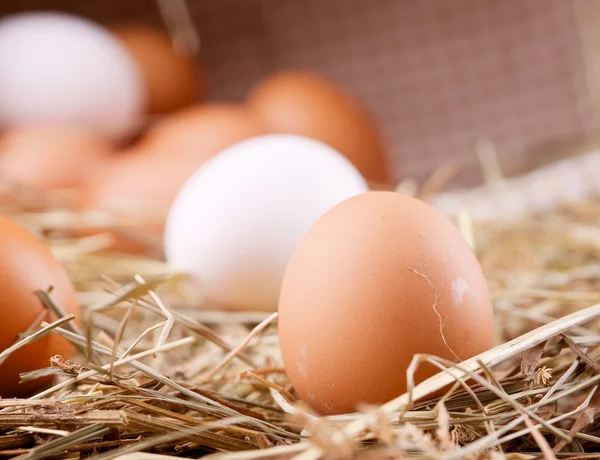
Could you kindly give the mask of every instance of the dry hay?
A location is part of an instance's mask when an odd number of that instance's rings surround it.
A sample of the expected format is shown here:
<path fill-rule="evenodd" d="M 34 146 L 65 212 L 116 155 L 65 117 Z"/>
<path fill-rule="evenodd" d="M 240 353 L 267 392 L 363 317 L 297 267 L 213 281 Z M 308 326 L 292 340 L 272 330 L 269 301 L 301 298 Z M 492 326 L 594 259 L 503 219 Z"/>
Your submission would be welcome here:
<path fill-rule="evenodd" d="M 499 347 L 456 366 L 431 356 L 416 356 L 408 375 L 424 360 L 435 363 L 442 372 L 381 407 L 366 407 L 358 414 L 318 418 L 295 400 L 279 359 L 275 313 L 229 313 L 199 309 L 186 300 L 185 285 L 158 260 L 102 252 L 111 241 L 106 234 L 75 239 L 64 232 L 76 224 L 76 217 L 62 210 L 61 199 L 44 200 L 7 187 L 0 195 L 0 209 L 44 236 L 72 275 L 82 306 L 83 329 L 74 328 L 68 316 L 24 338 L 15 348 L 47 332 L 63 335 L 80 350 L 74 362 L 55 357 L 49 367 L 22 376 L 26 379 L 51 373 L 58 376 L 58 384 L 24 400 L 0 399 L 0 457 L 26 459 L 57 458 L 158 458 L 162 455 L 196 458 L 206 454 L 215 458 L 466 458 L 600 458 L 600 362 L 600 202 L 577 202 L 553 212 L 515 220 L 473 225 L 469 232 L 489 282 L 495 303 Z M 414 398 L 456 382 L 443 399 L 412 404 Z M 48 307 L 60 312 L 60 308 L 42 295 Z M 468 377 L 475 382 L 469 387 L 460 381 Z"/>

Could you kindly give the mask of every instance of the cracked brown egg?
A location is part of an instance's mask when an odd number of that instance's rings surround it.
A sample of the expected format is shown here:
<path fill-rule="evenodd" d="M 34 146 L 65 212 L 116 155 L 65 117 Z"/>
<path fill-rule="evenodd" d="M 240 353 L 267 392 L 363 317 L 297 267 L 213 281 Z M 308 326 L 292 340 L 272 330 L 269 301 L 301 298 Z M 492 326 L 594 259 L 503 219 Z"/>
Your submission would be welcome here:
<path fill-rule="evenodd" d="M 494 347 L 493 310 L 488 286 L 474 252 L 451 221 L 436 209 L 420 200 L 395 192 L 371 191 L 345 200 L 334 207 L 312 226 L 297 248 L 286 270 L 279 302 L 279 338 L 285 369 L 298 396 L 320 414 L 342 414 L 358 410 L 361 404 L 382 404 L 402 394 L 407 390 L 407 370 L 415 354 L 428 354 L 456 362 L 470 358 Z M 438 372 L 432 364 L 419 364 L 415 376 L 416 384 Z"/>

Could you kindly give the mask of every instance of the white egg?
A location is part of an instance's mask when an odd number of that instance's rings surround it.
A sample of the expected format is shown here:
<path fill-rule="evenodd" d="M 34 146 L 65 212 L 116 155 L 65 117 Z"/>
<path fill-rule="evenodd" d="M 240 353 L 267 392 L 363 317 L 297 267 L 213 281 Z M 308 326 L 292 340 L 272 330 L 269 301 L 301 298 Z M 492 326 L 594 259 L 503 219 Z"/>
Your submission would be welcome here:
<path fill-rule="evenodd" d="M 214 306 L 231 309 L 274 311 L 277 305 L 281 282 L 288 263 L 299 241 L 317 219 L 337 203 L 350 197 L 368 191 L 367 183 L 358 171 L 341 153 L 318 141 L 294 135 L 275 134 L 255 137 L 233 145 L 209 160 L 187 180 L 173 203 L 166 222 L 164 243 L 167 262 L 175 269 L 190 275 L 207 301 Z"/>
<path fill-rule="evenodd" d="M 40 12 L 16 14 L 0 19 L 0 125 L 7 127 L 40 124 L 67 124 L 93 128 L 99 133 L 117 140 L 131 133 L 138 125 L 146 104 L 144 85 L 140 69 L 119 41 L 102 27 L 86 19 L 61 13 Z"/>

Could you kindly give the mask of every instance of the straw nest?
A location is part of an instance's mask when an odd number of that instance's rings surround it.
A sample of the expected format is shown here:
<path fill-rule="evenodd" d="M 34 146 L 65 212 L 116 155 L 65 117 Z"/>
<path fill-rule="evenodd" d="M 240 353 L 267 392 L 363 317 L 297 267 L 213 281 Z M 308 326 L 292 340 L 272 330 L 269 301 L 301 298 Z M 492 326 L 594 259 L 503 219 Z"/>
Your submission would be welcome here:
<path fill-rule="evenodd" d="M 48 367 L 23 375 L 24 380 L 51 373 L 57 376 L 57 384 L 25 400 L 0 399 L 0 458 L 39 459 L 45 458 L 148 459 L 165 456 L 231 458 L 449 458 L 600 458 L 600 321 L 600 203 L 590 200 L 576 201 L 551 213 L 533 214 L 525 218 L 473 224 L 467 228 L 489 282 L 495 305 L 499 346 L 458 366 L 431 356 L 416 356 L 408 375 L 424 360 L 437 364 L 441 372 L 380 407 L 366 407 L 358 414 L 318 418 L 295 400 L 281 364 L 276 333 L 276 313 L 224 313 L 191 305 L 181 279 L 158 260 L 104 252 L 111 240 L 105 233 L 76 239 L 66 231 L 83 222 L 63 209 L 63 197 L 41 198 L 6 186 L 0 195 L 0 209 L 47 238 L 54 251 L 69 270 L 80 297 L 83 326 L 78 330 L 66 316 L 34 333 L 0 354 L 1 360 L 14 349 L 46 333 L 63 335 L 80 350 L 72 362 L 56 356 Z M 455 382 L 450 391 L 441 399 L 412 404 L 414 398 Z M 45 304 L 61 312 L 48 298 Z M 470 378 L 470 387 L 461 382 Z"/>

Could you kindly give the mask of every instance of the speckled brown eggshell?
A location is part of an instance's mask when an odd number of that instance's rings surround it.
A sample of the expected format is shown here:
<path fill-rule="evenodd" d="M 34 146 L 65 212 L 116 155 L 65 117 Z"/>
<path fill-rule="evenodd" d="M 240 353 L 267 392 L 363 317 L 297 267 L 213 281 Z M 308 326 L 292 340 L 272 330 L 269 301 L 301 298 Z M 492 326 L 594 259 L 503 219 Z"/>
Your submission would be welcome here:
<path fill-rule="evenodd" d="M 45 307 L 34 291 L 39 290 L 45 291 L 52 286 L 51 298 L 67 314 L 79 315 L 73 286 L 63 266 L 56 260 L 48 247 L 34 235 L 10 219 L 0 216 L 0 352 L 18 342 L 20 334 L 25 333 L 30 326 L 39 327 L 42 319 L 49 322 L 54 321 L 55 317 L 49 313 L 40 319 Z M 65 359 L 69 359 L 74 347 L 66 340 L 55 334 L 50 334 L 15 351 L 0 366 L 0 397 L 24 397 L 29 395 L 42 385 L 48 382 L 49 378 L 38 379 L 19 384 L 20 374 L 50 366 L 50 359 L 55 355 L 60 355 Z"/>
<path fill-rule="evenodd" d="M 321 414 L 338 414 L 356 411 L 359 403 L 381 404 L 403 394 L 406 389 L 406 371 L 415 353 L 425 353 L 456 361 L 468 359 L 494 346 L 493 311 L 488 287 L 475 254 L 451 221 L 431 206 L 414 198 L 394 192 L 372 191 L 346 200 L 333 208 L 314 225 L 297 248 L 284 276 L 279 305 L 279 331 L 281 351 L 288 376 L 299 396 Z M 417 383 L 438 372 L 432 365 L 420 365 L 415 377 Z"/>

